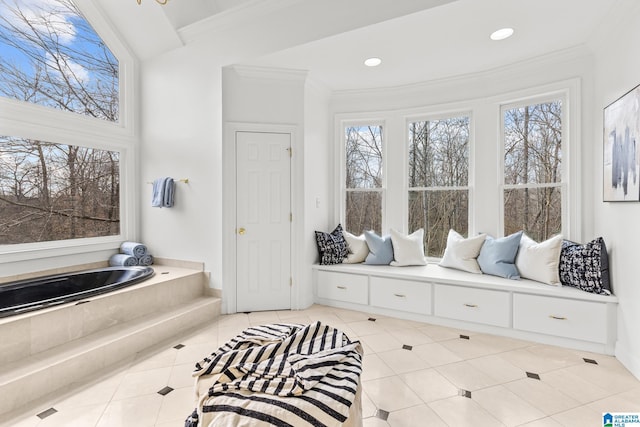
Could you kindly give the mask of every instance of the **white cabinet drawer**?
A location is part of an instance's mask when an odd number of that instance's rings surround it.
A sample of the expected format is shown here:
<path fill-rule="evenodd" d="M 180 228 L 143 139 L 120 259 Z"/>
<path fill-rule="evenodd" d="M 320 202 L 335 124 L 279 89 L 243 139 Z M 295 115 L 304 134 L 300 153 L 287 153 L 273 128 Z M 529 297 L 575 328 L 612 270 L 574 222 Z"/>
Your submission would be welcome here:
<path fill-rule="evenodd" d="M 435 316 L 487 324 L 497 326 L 506 327 L 510 327 L 510 296 L 508 292 L 471 288 L 465 287 L 436 284 L 434 296 L 435 302 Z"/>
<path fill-rule="evenodd" d="M 514 294 L 514 328 L 522 330 L 600 343 L 607 343 L 607 307 L 605 303 L 589 302 L 542 296 L 521 294 Z"/>
<path fill-rule="evenodd" d="M 390 278 L 385 278 L 372 276 L 370 279 L 370 305 L 403 311 L 431 315 L 431 291 L 432 285 L 429 283 Z"/>
<path fill-rule="evenodd" d="M 322 271 L 318 271 L 318 279 L 317 286 L 318 296 L 322 298 L 347 302 L 361 304 L 365 305 L 368 304 L 368 276 L 362 275 L 334 272 Z"/>

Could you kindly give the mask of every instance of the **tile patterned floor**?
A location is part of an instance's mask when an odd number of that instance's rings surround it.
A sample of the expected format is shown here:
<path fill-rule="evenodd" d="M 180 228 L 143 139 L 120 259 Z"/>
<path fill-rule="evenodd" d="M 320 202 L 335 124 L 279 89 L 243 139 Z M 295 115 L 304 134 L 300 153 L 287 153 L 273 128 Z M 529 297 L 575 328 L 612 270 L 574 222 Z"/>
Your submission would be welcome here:
<path fill-rule="evenodd" d="M 640 383 L 613 357 L 561 348 L 365 313 L 316 305 L 304 311 L 275 311 L 221 316 L 216 322 L 135 356 L 113 369 L 29 409 L 26 413 L 12 414 L 12 419 L 0 420 L 0 425 L 15 427 L 180 427 L 193 408 L 192 371 L 194 363 L 248 326 L 272 322 L 305 323 L 319 320 L 341 329 L 353 339 L 359 339 L 364 346 L 363 395 L 364 427 L 437 426 L 523 426 L 536 427 L 557 426 L 602 427 L 602 412 L 640 412 Z"/>

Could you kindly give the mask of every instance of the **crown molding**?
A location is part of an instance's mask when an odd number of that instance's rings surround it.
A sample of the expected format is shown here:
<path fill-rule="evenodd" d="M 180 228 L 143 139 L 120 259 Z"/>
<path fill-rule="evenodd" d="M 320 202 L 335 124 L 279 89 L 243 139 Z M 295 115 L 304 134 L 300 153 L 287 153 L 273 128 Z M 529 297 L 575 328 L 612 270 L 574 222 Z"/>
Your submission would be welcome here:
<path fill-rule="evenodd" d="M 245 78 L 262 79 L 299 82 L 304 82 L 307 78 L 309 72 L 305 70 L 301 70 L 278 68 L 243 65 L 233 65 L 228 67 L 233 70 L 239 76 Z"/>
<path fill-rule="evenodd" d="M 537 67 L 544 63 L 556 64 L 562 62 L 569 62 L 586 58 L 592 55 L 591 50 L 584 44 L 583 44 L 541 55 L 490 69 L 471 73 L 467 73 L 436 79 L 402 85 L 373 88 L 337 90 L 333 92 L 332 96 L 337 98 L 350 97 L 364 95 L 373 95 L 400 94 L 404 93 L 412 94 L 418 91 L 447 86 L 455 86 L 472 80 L 479 81 L 489 78 L 495 78 L 502 75 L 511 77 L 514 73 L 528 70 Z"/>

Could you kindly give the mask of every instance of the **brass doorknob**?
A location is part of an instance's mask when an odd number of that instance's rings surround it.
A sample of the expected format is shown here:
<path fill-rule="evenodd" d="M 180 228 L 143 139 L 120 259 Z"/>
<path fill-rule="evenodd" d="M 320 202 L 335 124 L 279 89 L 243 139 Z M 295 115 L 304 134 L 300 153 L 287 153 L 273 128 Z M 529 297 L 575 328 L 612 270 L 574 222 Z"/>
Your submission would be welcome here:
<path fill-rule="evenodd" d="M 239 228 L 238 230 L 238 234 L 243 235 L 245 234 L 246 230 L 245 228 Z"/>

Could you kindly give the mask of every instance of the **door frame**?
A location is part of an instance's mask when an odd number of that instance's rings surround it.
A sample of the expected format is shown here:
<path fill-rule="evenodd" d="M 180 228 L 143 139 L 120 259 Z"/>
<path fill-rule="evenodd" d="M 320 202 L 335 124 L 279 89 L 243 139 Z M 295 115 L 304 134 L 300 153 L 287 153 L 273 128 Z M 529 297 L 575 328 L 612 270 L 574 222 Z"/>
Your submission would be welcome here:
<path fill-rule="evenodd" d="M 226 122 L 224 128 L 222 152 L 222 249 L 222 312 L 229 314 L 237 312 L 236 233 L 236 215 L 237 211 L 236 182 L 236 132 L 273 133 L 290 134 L 292 152 L 290 177 L 291 181 L 291 208 L 293 219 L 291 226 L 291 275 L 293 282 L 291 289 L 291 309 L 298 309 L 300 304 L 299 287 L 298 281 L 299 273 L 300 257 L 298 248 L 302 248 L 304 243 L 299 241 L 303 235 L 303 199 L 301 195 L 304 187 L 303 164 L 303 157 L 298 136 L 299 132 L 299 126 L 291 124 L 276 124 L 233 122 Z"/>

